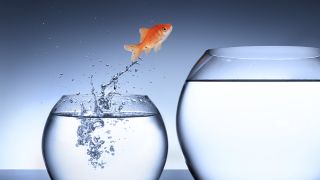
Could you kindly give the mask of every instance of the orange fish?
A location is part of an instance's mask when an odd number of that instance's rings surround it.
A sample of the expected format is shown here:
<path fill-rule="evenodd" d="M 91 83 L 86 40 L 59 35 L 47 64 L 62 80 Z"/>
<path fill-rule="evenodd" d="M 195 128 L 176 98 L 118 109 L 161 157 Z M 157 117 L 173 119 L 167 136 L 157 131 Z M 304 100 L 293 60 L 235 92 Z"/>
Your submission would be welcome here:
<path fill-rule="evenodd" d="M 173 28 L 171 24 L 159 24 L 149 28 L 143 28 L 143 27 L 139 29 L 140 35 L 140 43 L 136 44 L 132 44 L 124 45 L 125 50 L 132 52 L 131 60 L 134 61 L 138 58 L 143 51 L 145 51 L 148 55 L 153 47 L 155 51 L 156 52 L 160 50 L 162 44 L 170 34 Z"/>

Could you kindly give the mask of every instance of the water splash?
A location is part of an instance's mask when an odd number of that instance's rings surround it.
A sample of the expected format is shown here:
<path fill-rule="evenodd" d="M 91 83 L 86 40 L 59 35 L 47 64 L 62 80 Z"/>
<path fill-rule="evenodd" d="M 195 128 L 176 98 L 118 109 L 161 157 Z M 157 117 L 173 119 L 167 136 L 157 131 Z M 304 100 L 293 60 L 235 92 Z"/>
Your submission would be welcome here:
<path fill-rule="evenodd" d="M 137 62 L 139 61 L 134 61 L 136 62 L 132 62 L 129 66 L 126 66 L 125 70 L 121 71 L 118 73 L 116 73 L 106 85 L 107 86 L 113 85 L 113 89 L 116 91 L 117 90 L 117 86 L 119 77 L 120 77 L 125 73 L 129 71 L 132 67 L 133 66 L 140 63 Z M 105 90 L 104 88 L 103 91 Z"/>
<path fill-rule="evenodd" d="M 83 103 L 80 103 L 81 107 L 81 114 L 79 118 L 80 122 L 77 131 L 77 137 L 78 137 L 76 145 L 78 147 L 86 147 L 87 151 L 88 159 L 89 163 L 95 168 L 99 167 L 103 169 L 106 163 L 101 157 L 107 155 L 104 153 L 114 156 L 116 152 L 116 140 L 114 140 L 111 130 L 104 131 L 107 136 L 107 140 L 95 135 L 95 133 L 98 129 L 102 129 L 106 126 L 103 117 L 104 113 L 107 112 L 112 113 L 121 112 L 126 103 L 124 101 L 117 105 L 113 100 L 114 95 L 122 95 L 117 91 L 118 87 L 118 81 L 121 76 L 130 71 L 132 67 L 138 63 L 138 61 L 134 61 L 130 65 L 126 66 L 124 70 L 117 73 L 106 83 L 102 83 L 100 86 L 100 93 L 101 94 L 97 95 L 93 82 L 93 75 L 90 76 L 90 80 L 91 92 L 94 101 L 94 105 L 93 112 L 89 112 L 92 110 L 85 108 Z M 126 123 L 122 118 L 118 118 L 112 121 L 108 121 L 107 124 L 114 126 L 116 126 L 120 121 Z M 95 116 L 95 118 L 91 118 L 84 115 L 91 114 Z M 111 91 L 106 93 L 106 91 L 111 85 Z M 139 72 L 136 68 L 134 72 Z M 123 127 L 126 129 L 128 127 Z M 141 58 L 138 59 L 142 60 Z"/>
<path fill-rule="evenodd" d="M 107 82 L 109 83 L 102 83 L 100 86 L 100 94 L 98 98 L 97 97 L 93 83 L 93 75 L 91 75 L 90 83 L 91 87 L 91 94 L 93 95 L 94 99 L 94 110 L 95 114 L 99 116 L 103 115 L 103 112 L 108 112 L 112 111 L 111 106 L 112 108 L 112 100 L 115 95 L 122 95 L 117 91 L 118 89 L 118 79 L 126 73 L 129 72 L 134 65 L 139 64 L 138 61 L 134 61 L 130 65 L 126 66 L 124 70 L 117 73 Z M 107 92 L 106 94 L 106 89 L 111 86 L 111 91 Z M 120 106 L 117 111 L 121 111 L 122 107 Z"/>

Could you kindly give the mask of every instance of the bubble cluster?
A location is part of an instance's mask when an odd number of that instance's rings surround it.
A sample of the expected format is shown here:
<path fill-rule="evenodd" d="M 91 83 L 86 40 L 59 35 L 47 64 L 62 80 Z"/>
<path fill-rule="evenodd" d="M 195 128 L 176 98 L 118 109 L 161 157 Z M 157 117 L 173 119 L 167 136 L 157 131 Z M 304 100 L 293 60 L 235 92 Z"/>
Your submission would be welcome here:
<path fill-rule="evenodd" d="M 127 139 L 127 137 L 122 135 L 121 138 L 113 134 L 110 127 L 115 127 L 121 122 L 121 126 L 116 128 L 121 128 L 125 131 L 131 127 L 125 124 L 129 121 L 122 118 L 93 118 L 79 117 L 80 123 L 77 130 L 77 140 L 76 147 L 85 147 L 87 152 L 88 158 L 89 163 L 95 168 L 99 167 L 103 169 L 109 156 L 114 156 L 116 153 L 116 144 L 118 141 Z"/>

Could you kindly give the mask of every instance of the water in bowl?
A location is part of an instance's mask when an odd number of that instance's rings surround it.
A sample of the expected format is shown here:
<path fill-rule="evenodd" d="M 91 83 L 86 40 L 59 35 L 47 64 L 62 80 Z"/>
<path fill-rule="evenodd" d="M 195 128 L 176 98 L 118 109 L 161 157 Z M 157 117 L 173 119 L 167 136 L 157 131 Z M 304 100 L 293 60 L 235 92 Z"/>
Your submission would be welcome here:
<path fill-rule="evenodd" d="M 121 117 L 119 116 L 113 117 L 109 115 L 104 117 L 85 117 L 73 116 L 69 114 L 53 114 L 49 115 L 47 129 L 51 129 L 44 136 L 46 139 L 43 145 L 46 158 L 46 164 L 50 174 L 53 179 L 91 179 L 93 176 L 96 179 L 106 179 L 110 178 L 125 179 L 157 179 L 160 175 L 166 159 L 167 143 L 163 125 L 159 114 L 132 114 Z"/>
<path fill-rule="evenodd" d="M 188 167 L 196 178 L 205 179 L 213 179 L 280 180 L 319 179 L 320 155 L 320 115 L 319 111 L 320 103 L 320 81 L 278 80 L 273 81 L 253 80 L 240 81 L 187 81 L 183 92 L 178 111 L 178 133 L 180 142 L 187 160 Z"/>

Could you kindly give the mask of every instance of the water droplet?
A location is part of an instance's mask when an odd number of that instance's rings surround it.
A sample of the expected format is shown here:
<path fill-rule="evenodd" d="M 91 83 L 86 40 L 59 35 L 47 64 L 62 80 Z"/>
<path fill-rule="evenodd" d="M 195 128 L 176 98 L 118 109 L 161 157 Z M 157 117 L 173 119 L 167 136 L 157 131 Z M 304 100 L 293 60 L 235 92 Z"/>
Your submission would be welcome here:
<path fill-rule="evenodd" d="M 109 152 L 114 152 L 115 150 L 113 145 L 111 145 L 109 150 L 111 151 Z"/>
<path fill-rule="evenodd" d="M 104 121 L 100 119 L 96 120 L 93 124 L 93 127 L 94 129 L 104 127 Z"/>
<path fill-rule="evenodd" d="M 95 137 L 93 138 L 95 143 L 99 143 L 98 142 L 100 139 L 100 137 Z"/>

